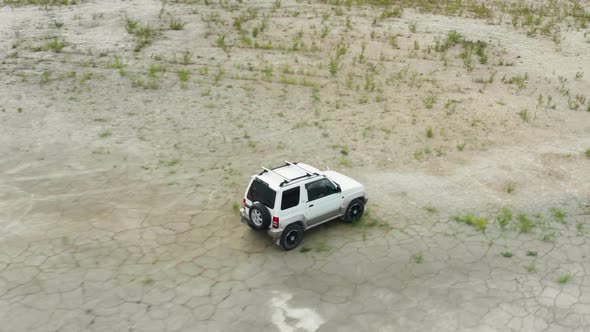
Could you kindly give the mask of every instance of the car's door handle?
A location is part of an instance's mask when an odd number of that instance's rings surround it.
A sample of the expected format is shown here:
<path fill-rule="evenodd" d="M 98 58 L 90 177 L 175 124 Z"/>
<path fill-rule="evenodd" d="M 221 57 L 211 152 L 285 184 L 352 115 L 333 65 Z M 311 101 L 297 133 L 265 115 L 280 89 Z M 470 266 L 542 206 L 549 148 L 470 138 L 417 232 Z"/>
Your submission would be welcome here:
<path fill-rule="evenodd" d="M 309 204 L 309 207 L 313 207 L 314 205 L 315 204 L 311 204 L 310 206 Z"/>

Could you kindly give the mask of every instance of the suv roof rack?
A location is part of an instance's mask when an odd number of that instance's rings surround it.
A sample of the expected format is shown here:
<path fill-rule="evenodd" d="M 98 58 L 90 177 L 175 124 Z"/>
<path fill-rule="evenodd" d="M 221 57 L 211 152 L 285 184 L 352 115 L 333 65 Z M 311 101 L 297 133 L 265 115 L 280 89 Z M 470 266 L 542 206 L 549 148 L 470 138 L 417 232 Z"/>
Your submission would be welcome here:
<path fill-rule="evenodd" d="M 315 172 L 312 172 L 305 168 L 300 166 L 295 162 L 293 162 L 285 161 L 286 165 L 281 166 L 271 169 L 269 169 L 265 167 L 260 167 L 264 170 L 258 175 L 262 175 L 266 172 L 271 172 L 279 176 L 285 180 L 281 182 L 279 186 L 282 187 L 287 184 L 291 183 L 292 181 L 299 180 L 313 176 L 319 176 L 319 174 Z M 273 170 L 279 168 L 284 167 L 286 166 L 294 166 L 304 171 L 305 175 L 298 177 L 290 179 Z"/>
<path fill-rule="evenodd" d="M 295 162 L 293 163 L 286 160 L 285 159 L 285 163 L 292 166 L 299 167 L 297 168 L 301 169 L 306 172 L 307 176 L 315 175 L 319 175 L 317 173 L 313 172 L 311 172 L 303 167 L 299 166 L 297 162 Z"/>

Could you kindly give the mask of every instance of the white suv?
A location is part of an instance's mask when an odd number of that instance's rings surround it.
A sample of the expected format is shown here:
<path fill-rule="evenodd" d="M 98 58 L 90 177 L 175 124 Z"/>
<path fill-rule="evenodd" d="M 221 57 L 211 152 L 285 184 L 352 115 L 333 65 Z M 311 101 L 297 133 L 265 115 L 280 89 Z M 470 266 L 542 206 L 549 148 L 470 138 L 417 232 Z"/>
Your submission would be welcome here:
<path fill-rule="evenodd" d="M 348 223 L 358 220 L 362 215 L 368 199 L 363 185 L 347 176 L 331 170 L 321 171 L 304 163 L 293 163 L 286 161 L 285 165 L 271 169 L 263 168 L 262 172 L 253 176 L 247 188 L 241 210 L 241 221 L 256 230 L 266 230 L 276 244 L 288 251 L 298 246 L 302 239 L 304 231 L 336 218 L 341 218 Z"/>

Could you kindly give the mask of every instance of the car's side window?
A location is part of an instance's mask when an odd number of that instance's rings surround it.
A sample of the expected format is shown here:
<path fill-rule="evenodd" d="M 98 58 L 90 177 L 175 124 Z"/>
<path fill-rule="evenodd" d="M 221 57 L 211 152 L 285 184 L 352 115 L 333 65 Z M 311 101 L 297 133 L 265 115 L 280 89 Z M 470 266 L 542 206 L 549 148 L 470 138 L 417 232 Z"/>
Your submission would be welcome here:
<path fill-rule="evenodd" d="M 296 206 L 299 205 L 300 199 L 300 187 L 298 186 L 298 187 L 294 188 L 284 191 L 282 195 L 281 206 L 281 210 L 285 210 Z"/>
<path fill-rule="evenodd" d="M 308 196 L 308 201 L 312 201 L 321 198 L 338 192 L 337 188 L 336 188 L 332 182 L 325 178 L 320 180 L 306 184 L 306 188 Z"/>

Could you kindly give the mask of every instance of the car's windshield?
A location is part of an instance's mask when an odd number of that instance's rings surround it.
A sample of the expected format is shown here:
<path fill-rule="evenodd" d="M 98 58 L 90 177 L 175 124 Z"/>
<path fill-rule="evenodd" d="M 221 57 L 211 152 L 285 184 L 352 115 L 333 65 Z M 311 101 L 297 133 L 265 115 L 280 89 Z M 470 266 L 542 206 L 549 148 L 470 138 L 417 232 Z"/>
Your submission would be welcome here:
<path fill-rule="evenodd" d="M 270 208 L 273 209 L 275 204 L 276 193 L 273 189 L 269 188 L 268 184 L 261 180 L 257 178 L 255 178 L 252 183 L 248 192 L 247 197 L 250 201 L 254 202 L 258 201 Z"/>

